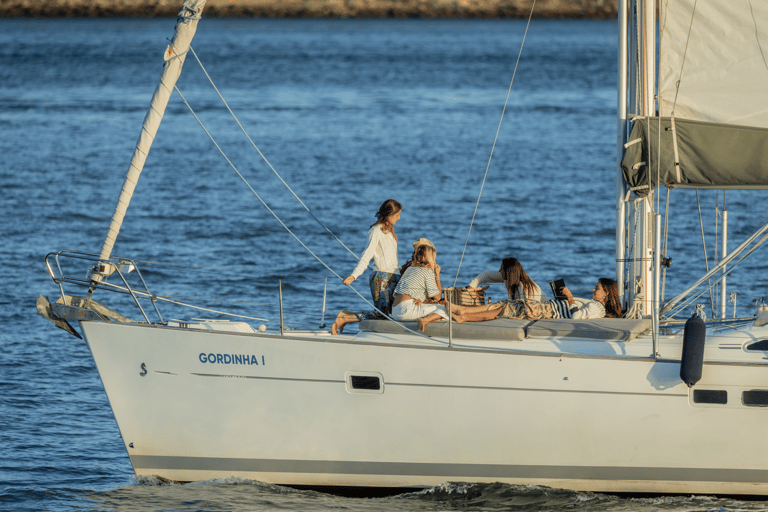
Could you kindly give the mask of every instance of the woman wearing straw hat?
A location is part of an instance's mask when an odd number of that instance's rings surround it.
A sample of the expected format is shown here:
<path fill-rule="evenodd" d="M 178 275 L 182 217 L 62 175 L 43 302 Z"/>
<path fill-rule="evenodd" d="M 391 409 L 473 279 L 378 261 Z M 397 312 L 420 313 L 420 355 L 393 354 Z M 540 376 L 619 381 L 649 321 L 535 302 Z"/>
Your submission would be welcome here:
<path fill-rule="evenodd" d="M 392 318 L 401 321 L 418 319 L 420 331 L 424 332 L 428 324 L 441 319 L 448 319 L 448 314 L 444 305 L 438 303 L 441 298 L 442 291 L 440 283 L 440 267 L 436 262 L 436 250 L 434 245 L 426 239 L 426 243 L 416 247 L 411 264 L 403 274 L 395 291 L 395 298 L 392 311 Z"/>

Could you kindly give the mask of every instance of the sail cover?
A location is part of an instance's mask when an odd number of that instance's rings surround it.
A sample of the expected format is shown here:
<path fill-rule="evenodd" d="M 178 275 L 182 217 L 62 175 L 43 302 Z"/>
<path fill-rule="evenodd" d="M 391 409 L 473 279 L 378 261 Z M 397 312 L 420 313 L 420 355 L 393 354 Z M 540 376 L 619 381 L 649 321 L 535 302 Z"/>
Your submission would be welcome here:
<path fill-rule="evenodd" d="M 684 188 L 750 189 L 768 189 L 768 129 L 700 122 L 675 118 L 675 129 L 673 133 L 671 118 L 641 118 L 635 121 L 621 164 L 626 182 L 638 196 L 644 197 L 660 183 L 665 186 Z M 677 146 L 675 153 L 675 134 Z M 674 164 L 679 161 L 679 168 Z"/>
<path fill-rule="evenodd" d="M 768 108 L 768 0 L 662 0 L 661 5 L 659 60 L 659 106 L 661 118 L 641 118 L 634 122 L 622 165 L 626 182 L 642 197 L 660 183 L 670 186 L 696 188 L 768 188 Z"/>

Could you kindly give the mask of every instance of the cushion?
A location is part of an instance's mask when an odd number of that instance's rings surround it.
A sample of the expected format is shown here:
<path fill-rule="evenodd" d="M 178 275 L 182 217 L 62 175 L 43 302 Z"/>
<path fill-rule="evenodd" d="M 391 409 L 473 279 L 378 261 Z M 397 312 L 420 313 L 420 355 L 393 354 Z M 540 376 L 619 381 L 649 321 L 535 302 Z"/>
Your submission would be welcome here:
<path fill-rule="evenodd" d="M 630 341 L 635 338 L 641 333 L 652 328 L 652 321 L 648 319 L 623 319 L 603 318 L 601 319 L 582 320 L 566 319 L 552 319 L 540 320 L 527 327 L 527 333 L 529 337 L 574 337 L 605 341 Z"/>
<path fill-rule="evenodd" d="M 525 339 L 526 335 L 525 328 L 533 323 L 529 320 L 507 319 L 496 319 L 482 322 L 471 322 L 459 323 L 453 322 L 452 335 L 454 339 L 466 339 L 519 341 Z M 388 320 L 365 319 L 360 322 L 359 330 L 363 331 L 396 334 L 410 334 L 397 324 Z M 448 338 L 448 322 L 444 320 L 431 323 L 427 327 L 426 334 L 430 336 Z M 399 322 L 418 333 L 419 325 L 417 319 Z"/>

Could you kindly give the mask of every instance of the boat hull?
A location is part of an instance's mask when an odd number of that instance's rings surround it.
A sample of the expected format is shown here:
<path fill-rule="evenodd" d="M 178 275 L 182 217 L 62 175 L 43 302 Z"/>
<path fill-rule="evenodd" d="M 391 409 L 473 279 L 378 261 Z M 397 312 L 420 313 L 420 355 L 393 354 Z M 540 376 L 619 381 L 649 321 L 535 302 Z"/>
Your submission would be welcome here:
<path fill-rule="evenodd" d="M 284 485 L 394 487 L 426 487 L 449 481 L 536 484 L 570 489 L 609 492 L 768 494 L 768 408 L 692 403 L 688 387 L 679 380 L 680 363 L 632 357 L 596 357 L 549 353 L 531 353 L 426 345 L 385 336 L 366 342 L 331 336 L 280 336 L 268 334 L 224 332 L 109 322 L 81 322 L 135 472 L 184 482 L 233 476 Z M 768 368 L 762 365 L 707 365 L 699 387 L 768 388 Z"/>

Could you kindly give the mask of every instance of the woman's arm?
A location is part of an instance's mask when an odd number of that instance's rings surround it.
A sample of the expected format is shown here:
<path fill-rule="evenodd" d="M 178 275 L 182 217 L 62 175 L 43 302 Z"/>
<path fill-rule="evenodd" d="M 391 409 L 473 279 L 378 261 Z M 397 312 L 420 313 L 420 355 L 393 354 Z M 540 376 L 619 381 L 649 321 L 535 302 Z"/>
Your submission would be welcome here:
<path fill-rule="evenodd" d="M 572 294 L 566 286 L 563 290 L 563 293 L 567 298 L 572 319 L 596 319 L 605 317 L 605 309 L 603 305 L 593 300 L 589 300 L 580 307 L 576 305 L 576 302 Z"/>
<path fill-rule="evenodd" d="M 432 300 L 439 301 L 441 297 L 442 289 L 441 289 L 439 276 L 440 268 L 435 262 L 430 267 L 422 267 L 428 272 L 425 272 L 425 288 L 426 296 Z"/>
<path fill-rule="evenodd" d="M 573 307 L 571 310 L 572 319 L 597 319 L 605 317 L 605 309 L 602 304 L 594 300 L 590 300 L 580 307 Z"/>
<path fill-rule="evenodd" d="M 542 301 L 543 299 L 543 293 L 540 287 L 535 283 L 534 284 L 535 286 L 534 291 L 532 295 L 528 296 L 527 292 L 526 294 L 526 298 L 531 299 L 538 301 Z"/>
<path fill-rule="evenodd" d="M 363 274 L 369 265 L 382 235 L 381 229 L 376 225 L 369 230 L 367 244 L 365 249 L 362 254 L 358 263 L 351 275 L 344 279 L 344 284 L 348 285 Z"/>
<path fill-rule="evenodd" d="M 502 276 L 501 272 L 489 270 L 483 272 L 477 276 L 468 284 L 467 288 L 476 288 L 482 283 L 492 282 L 497 283 L 504 282 Z"/>
<path fill-rule="evenodd" d="M 432 301 L 437 303 L 441 300 L 443 291 L 440 280 L 441 270 L 440 266 L 435 263 L 432 269 L 435 277 L 435 282 L 438 292 L 430 297 Z"/>

